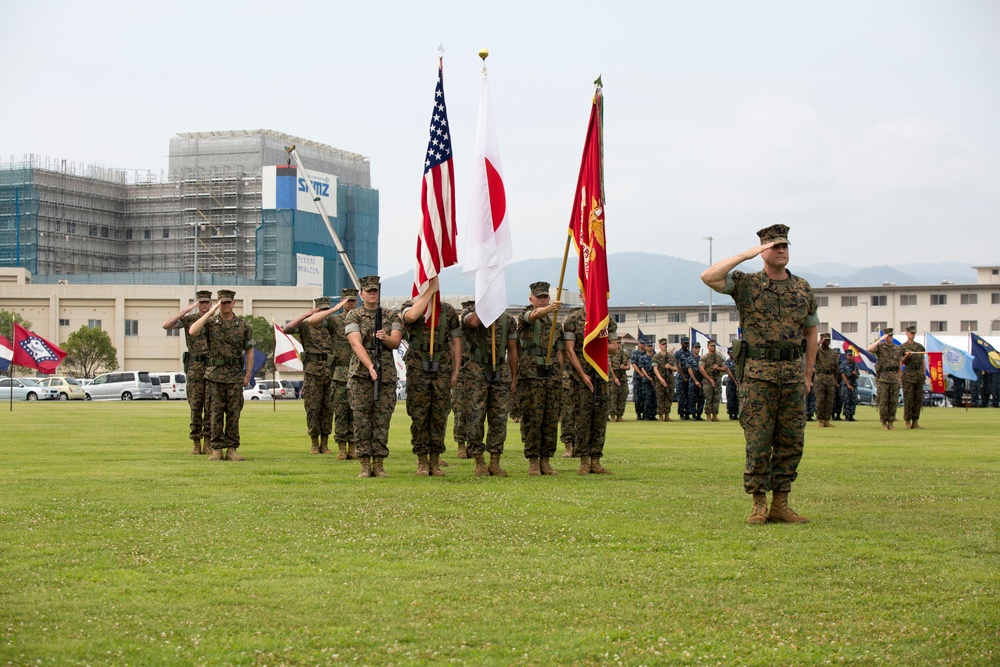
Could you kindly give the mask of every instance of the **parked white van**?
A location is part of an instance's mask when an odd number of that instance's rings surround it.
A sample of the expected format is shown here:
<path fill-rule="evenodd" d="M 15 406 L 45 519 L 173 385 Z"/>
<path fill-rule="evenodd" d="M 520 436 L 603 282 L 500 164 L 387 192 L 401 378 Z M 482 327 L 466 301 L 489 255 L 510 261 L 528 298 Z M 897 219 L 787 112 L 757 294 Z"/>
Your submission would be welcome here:
<path fill-rule="evenodd" d="M 180 372 L 174 372 L 172 373 L 158 373 L 160 384 L 160 390 L 162 394 L 162 399 L 167 400 L 173 399 L 186 400 L 186 376 Z"/>
<path fill-rule="evenodd" d="M 148 372 L 130 371 L 101 374 L 85 387 L 86 400 L 124 400 L 143 399 L 156 400 L 161 397 L 155 391 Z"/>

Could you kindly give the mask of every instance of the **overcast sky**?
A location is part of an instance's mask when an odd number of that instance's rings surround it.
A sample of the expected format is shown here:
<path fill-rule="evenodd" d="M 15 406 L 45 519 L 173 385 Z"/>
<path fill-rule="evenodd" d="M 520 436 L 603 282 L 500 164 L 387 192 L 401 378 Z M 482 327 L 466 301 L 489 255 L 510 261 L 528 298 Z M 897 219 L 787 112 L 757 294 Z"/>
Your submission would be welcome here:
<path fill-rule="evenodd" d="M 707 263 L 710 235 L 716 260 L 756 245 L 755 230 L 778 221 L 791 226 L 792 266 L 835 260 L 860 265 L 955 261 L 973 264 L 1000 264 L 1000 2 L 984 0 L 650 2 L 213 2 L 1 0 L 0 158 L 19 160 L 28 153 L 120 168 L 166 171 L 169 139 L 179 132 L 268 128 L 370 156 L 373 186 L 381 192 L 380 273 L 391 276 L 412 268 L 439 44 L 445 45 L 445 88 L 454 141 L 460 235 L 465 224 L 481 75 L 477 50 L 486 48 L 516 259 L 561 256 L 595 79 L 604 75 L 607 221 L 608 252 L 653 251 Z"/>

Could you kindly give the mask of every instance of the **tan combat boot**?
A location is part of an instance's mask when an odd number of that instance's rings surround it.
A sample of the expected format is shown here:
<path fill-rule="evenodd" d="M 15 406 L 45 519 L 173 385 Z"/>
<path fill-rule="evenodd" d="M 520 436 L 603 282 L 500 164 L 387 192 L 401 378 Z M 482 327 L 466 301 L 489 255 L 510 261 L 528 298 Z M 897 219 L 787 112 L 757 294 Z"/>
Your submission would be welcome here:
<path fill-rule="evenodd" d="M 372 469 L 371 476 L 382 478 L 386 478 L 390 476 L 384 471 L 383 465 L 384 461 L 384 457 L 373 457 L 372 462 Z"/>
<path fill-rule="evenodd" d="M 600 457 L 591 457 L 591 473 L 598 474 L 613 474 L 611 471 L 601 466 L 600 461 Z"/>
<path fill-rule="evenodd" d="M 919 425 L 918 420 L 913 420 L 911 424 L 911 429 L 923 429 L 923 427 Z"/>
<path fill-rule="evenodd" d="M 577 472 L 578 475 L 586 475 L 590 474 L 591 470 L 591 460 L 589 456 L 580 456 L 580 466 Z"/>
<path fill-rule="evenodd" d="M 237 448 L 227 448 L 226 453 L 225 460 L 230 461 L 243 461 L 246 459 L 237 453 Z"/>
<path fill-rule="evenodd" d="M 500 467 L 501 454 L 497 453 L 491 453 L 490 462 L 488 466 L 488 471 L 490 475 L 495 476 L 507 477 L 508 473 Z"/>
<path fill-rule="evenodd" d="M 320 437 L 320 441 L 319 454 L 326 454 L 330 452 L 328 445 L 329 439 L 329 434 L 322 434 Z"/>
<path fill-rule="evenodd" d="M 318 436 L 311 436 L 311 445 L 310 454 L 320 454 L 320 445 Z"/>
<path fill-rule="evenodd" d="M 542 475 L 546 475 L 553 476 L 560 474 L 551 467 L 549 461 L 550 461 L 549 457 L 541 457 L 539 460 L 539 468 Z"/>
<path fill-rule="evenodd" d="M 747 523 L 753 525 L 766 523 L 768 519 L 768 510 L 766 493 L 762 492 L 755 492 L 753 495 L 753 503 L 751 515 L 747 518 Z"/>
<path fill-rule="evenodd" d="M 533 457 L 528 459 L 529 463 L 529 468 L 528 472 L 529 476 L 541 476 L 540 465 L 539 458 Z"/>
<path fill-rule="evenodd" d="M 442 477 L 447 475 L 441 469 L 440 453 L 432 453 L 429 457 L 429 467 L 431 476 L 437 476 Z"/>
<path fill-rule="evenodd" d="M 201 439 L 193 439 L 193 448 L 190 454 L 193 455 L 202 455 L 202 443 Z"/>
<path fill-rule="evenodd" d="M 467 446 L 466 442 L 458 442 L 457 445 L 457 459 L 466 459 L 470 458 L 468 453 Z"/>
<path fill-rule="evenodd" d="M 480 477 L 489 476 L 489 472 L 485 461 L 484 454 L 482 452 L 473 454 L 475 462 L 475 476 Z"/>
<path fill-rule="evenodd" d="M 348 460 L 347 442 L 338 442 L 338 453 L 336 457 L 337 460 Z"/>
<path fill-rule="evenodd" d="M 889 430 L 889 426 L 887 422 L 882 422 L 882 430 Z"/>
<path fill-rule="evenodd" d="M 565 443 L 564 451 L 561 458 L 573 458 L 573 443 Z"/>
<path fill-rule="evenodd" d="M 666 413 L 664 417 L 664 422 L 669 422 L 673 421 L 673 420 L 670 415 L 670 413 Z"/>
<path fill-rule="evenodd" d="M 788 492 L 774 492 L 767 521 L 777 523 L 803 523 L 808 522 L 807 518 L 796 513 L 788 506 L 787 501 Z"/>
<path fill-rule="evenodd" d="M 887 422 L 888 430 L 895 430 L 894 425 L 895 424 L 891 421 L 889 422 Z"/>
<path fill-rule="evenodd" d="M 358 478 L 367 478 L 371 477 L 372 473 L 371 464 L 371 459 L 368 457 L 361 457 L 361 469 Z"/>
<path fill-rule="evenodd" d="M 416 476 L 429 476 L 430 472 L 428 454 L 418 454 L 417 468 L 416 472 Z"/>
<path fill-rule="evenodd" d="M 210 455 L 208 460 L 212 461 L 223 460 L 223 451 L 220 449 L 212 449 L 211 455 Z"/>
<path fill-rule="evenodd" d="M 358 458 L 355 445 L 354 443 L 348 443 L 348 446 L 346 458 L 348 460 L 357 460 Z"/>

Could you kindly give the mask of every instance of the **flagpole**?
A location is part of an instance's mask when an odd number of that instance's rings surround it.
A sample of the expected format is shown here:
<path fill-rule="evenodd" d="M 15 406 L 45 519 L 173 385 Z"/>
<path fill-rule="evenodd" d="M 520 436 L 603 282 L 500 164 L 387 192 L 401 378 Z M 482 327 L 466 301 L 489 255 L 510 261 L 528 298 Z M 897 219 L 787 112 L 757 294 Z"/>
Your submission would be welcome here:
<path fill-rule="evenodd" d="M 275 322 L 272 316 L 272 332 L 275 340 L 272 352 L 272 383 L 269 391 L 272 396 L 272 412 L 276 414 L 276 398 L 274 390 L 274 384 L 276 381 L 276 357 L 277 339 Z"/>
<path fill-rule="evenodd" d="M 567 237 L 557 289 L 557 294 L 556 299 L 557 305 L 561 300 L 562 288 L 571 240 L 571 236 L 567 233 Z M 545 363 L 546 366 L 550 365 L 551 359 L 551 355 L 554 343 L 555 333 L 555 324 L 558 318 L 559 310 L 559 306 L 556 305 L 553 315 L 552 325 L 550 329 L 549 339 Z"/>
<path fill-rule="evenodd" d="M 439 300 L 439 292 L 436 292 L 432 300 L 431 306 L 431 325 L 428 363 L 433 363 L 434 345 L 436 336 L 437 320 L 437 311 L 436 304 Z"/>
<path fill-rule="evenodd" d="M 14 325 L 13 313 L 11 318 L 12 328 L 12 356 L 9 371 L 9 412 L 12 412 L 13 408 L 13 383 L 14 361 L 14 350 L 16 350 L 16 328 Z"/>

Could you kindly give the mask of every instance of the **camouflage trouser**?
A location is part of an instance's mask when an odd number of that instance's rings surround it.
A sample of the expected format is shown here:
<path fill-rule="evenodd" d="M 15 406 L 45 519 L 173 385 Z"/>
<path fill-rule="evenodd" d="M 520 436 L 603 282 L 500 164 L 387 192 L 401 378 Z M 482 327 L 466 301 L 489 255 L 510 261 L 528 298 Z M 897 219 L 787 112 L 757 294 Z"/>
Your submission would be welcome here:
<path fill-rule="evenodd" d="M 747 493 L 774 491 L 788 492 L 797 476 L 797 468 L 803 454 L 805 423 L 805 383 L 789 384 L 778 384 L 745 377 L 739 389 L 740 413 L 740 423 L 744 430 L 746 443 L 746 465 L 744 475 L 744 488 Z"/>
<path fill-rule="evenodd" d="M 717 415 L 721 401 L 722 390 L 721 379 L 716 380 L 714 387 L 707 379 L 703 381 L 702 390 L 704 401 L 705 412 L 710 415 Z"/>
<path fill-rule="evenodd" d="M 454 415 L 453 436 L 456 443 L 465 443 L 469 441 L 469 420 L 472 410 L 468 398 L 474 386 L 468 365 L 474 362 L 464 361 L 456 386 L 451 391 L 451 404 Z"/>
<path fill-rule="evenodd" d="M 451 373 L 443 370 L 436 373 L 426 372 L 413 366 L 407 366 L 407 391 L 406 410 L 411 419 L 410 427 L 412 452 L 418 455 L 423 454 L 444 453 L 447 422 L 450 409 L 450 383 Z"/>
<path fill-rule="evenodd" d="M 688 398 L 689 388 L 691 385 L 690 381 L 681 379 L 682 377 L 679 373 L 675 380 L 675 394 L 677 399 L 678 413 L 682 418 L 689 416 L 689 403 Z"/>
<path fill-rule="evenodd" d="M 877 381 L 878 406 L 881 423 L 891 423 L 895 421 L 899 395 L 899 383 L 892 381 Z"/>
<path fill-rule="evenodd" d="M 566 444 L 573 445 L 575 437 L 575 425 L 577 421 L 577 407 L 572 395 L 572 389 L 575 381 L 568 375 L 564 375 L 562 379 L 562 401 L 560 421 L 560 440 L 565 446 Z"/>
<path fill-rule="evenodd" d="M 307 431 L 309 436 L 330 435 L 332 431 L 333 417 L 332 380 L 329 373 L 324 373 L 320 375 L 305 373 L 301 393 L 306 413 Z"/>
<path fill-rule="evenodd" d="M 853 418 L 856 411 L 857 397 L 856 390 L 848 389 L 847 385 L 843 384 L 840 389 L 843 411 L 843 416 L 846 418 Z"/>
<path fill-rule="evenodd" d="M 354 442 L 354 434 L 353 429 L 354 421 L 348 394 L 347 382 L 336 380 L 332 380 L 331 394 L 335 423 L 334 437 L 336 442 Z"/>
<path fill-rule="evenodd" d="M 628 388 L 628 379 L 620 379 L 620 385 L 616 385 L 612 379 L 607 383 L 607 387 L 609 402 L 609 413 L 612 417 L 619 418 L 623 416 L 627 404 Z"/>
<path fill-rule="evenodd" d="M 508 403 L 508 416 L 512 419 L 520 419 L 521 415 L 519 396 L 517 391 L 509 392 Z"/>
<path fill-rule="evenodd" d="M 605 382 L 599 380 L 594 380 L 596 392 L 589 391 L 586 386 L 574 380 L 571 395 L 576 407 L 575 412 L 577 418 L 574 439 L 574 456 L 602 457 L 607 425 L 608 406 L 606 389 L 602 386 Z"/>
<path fill-rule="evenodd" d="M 211 436 L 210 445 L 212 449 L 238 448 L 240 444 L 239 421 L 244 402 L 241 383 L 222 383 L 206 381 L 207 391 L 210 408 L 210 428 Z"/>
<path fill-rule="evenodd" d="M 469 453 L 474 454 L 486 452 L 502 454 L 507 433 L 507 423 L 511 376 L 507 366 L 503 367 L 500 381 L 496 383 L 486 382 L 485 367 L 479 363 L 471 362 L 470 391 L 466 398 L 470 411 L 465 432 L 467 439 Z M 485 429 L 488 422 L 488 435 Z"/>
<path fill-rule="evenodd" d="M 374 383 L 369 376 L 353 376 L 348 380 L 347 387 L 351 410 L 353 414 L 354 440 L 358 457 L 389 457 L 388 440 L 389 426 L 396 403 L 395 383 L 382 382 L 377 405 L 374 399 Z"/>
<path fill-rule="evenodd" d="M 919 420 L 923 401 L 923 395 L 924 383 L 923 378 L 916 381 L 903 381 L 904 419 L 907 421 L 914 421 Z"/>
<path fill-rule="evenodd" d="M 210 412 L 207 397 L 206 379 L 192 379 L 188 376 L 187 387 L 187 399 L 190 409 L 190 439 L 195 440 L 202 438 L 210 437 Z"/>
<path fill-rule="evenodd" d="M 665 415 L 669 416 L 671 412 L 674 394 L 674 384 L 672 380 L 668 381 L 665 387 L 658 379 L 654 379 L 654 387 L 656 396 L 657 410 L 657 415 Z"/>
<path fill-rule="evenodd" d="M 562 392 L 560 379 L 555 378 L 548 379 L 523 379 L 518 382 L 517 390 L 519 403 L 522 407 L 522 416 L 520 424 L 521 437 L 524 447 L 524 457 L 529 458 L 550 457 L 555 453 L 558 440 L 558 424 L 561 408 Z"/>
<path fill-rule="evenodd" d="M 739 416 L 739 404 L 738 387 L 731 379 L 726 384 L 727 413 L 730 417 L 735 418 Z"/>
<path fill-rule="evenodd" d="M 832 378 L 828 379 L 824 379 L 818 375 L 814 385 L 814 390 L 816 401 L 816 415 L 819 420 L 827 420 L 831 419 L 833 410 L 834 396 L 836 389 L 836 385 Z"/>

